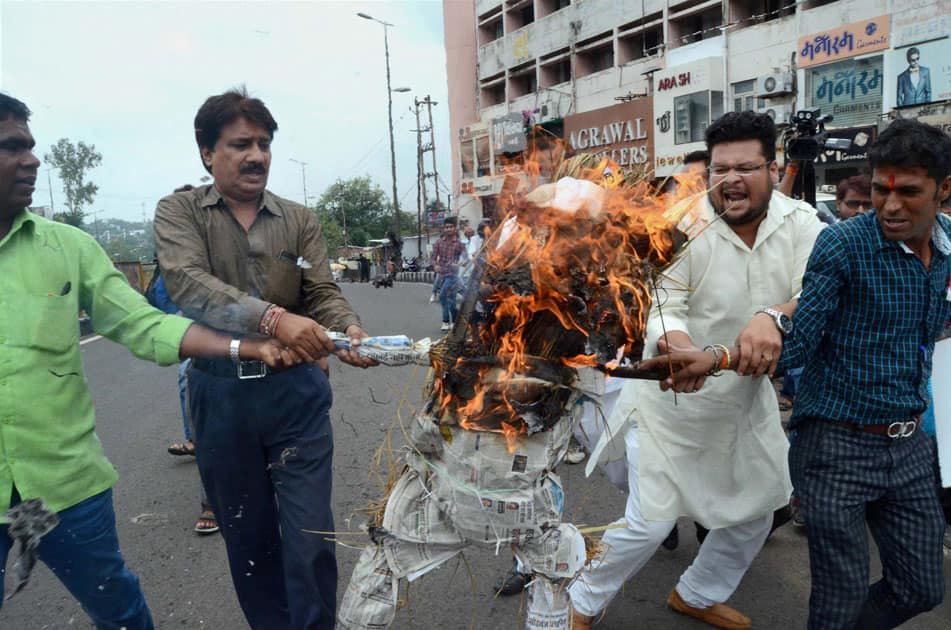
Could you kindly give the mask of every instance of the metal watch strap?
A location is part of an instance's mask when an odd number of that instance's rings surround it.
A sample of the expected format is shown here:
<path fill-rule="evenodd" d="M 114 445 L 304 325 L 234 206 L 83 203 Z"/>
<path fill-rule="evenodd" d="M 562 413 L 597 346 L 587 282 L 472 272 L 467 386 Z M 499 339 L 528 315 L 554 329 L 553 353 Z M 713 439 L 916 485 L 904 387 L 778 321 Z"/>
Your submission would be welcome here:
<path fill-rule="evenodd" d="M 229 355 L 231 360 L 236 364 L 240 364 L 241 361 L 240 356 L 240 347 L 241 339 L 232 339 L 229 345 Z"/>
<path fill-rule="evenodd" d="M 784 335 L 787 334 L 782 324 L 782 318 L 784 314 L 777 310 L 770 307 L 765 307 L 760 309 L 757 313 L 762 313 L 766 314 L 772 318 L 778 330 Z"/>

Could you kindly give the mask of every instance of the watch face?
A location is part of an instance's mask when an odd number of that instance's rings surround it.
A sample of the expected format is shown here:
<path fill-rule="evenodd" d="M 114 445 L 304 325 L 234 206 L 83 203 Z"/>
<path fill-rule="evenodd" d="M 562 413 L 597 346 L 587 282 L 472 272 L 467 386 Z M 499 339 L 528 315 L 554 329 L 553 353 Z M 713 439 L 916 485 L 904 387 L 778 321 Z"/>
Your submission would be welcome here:
<path fill-rule="evenodd" d="M 778 320 L 778 324 L 784 335 L 787 335 L 791 333 L 793 329 L 793 325 L 792 321 L 789 317 L 784 314 L 780 314 Z"/>

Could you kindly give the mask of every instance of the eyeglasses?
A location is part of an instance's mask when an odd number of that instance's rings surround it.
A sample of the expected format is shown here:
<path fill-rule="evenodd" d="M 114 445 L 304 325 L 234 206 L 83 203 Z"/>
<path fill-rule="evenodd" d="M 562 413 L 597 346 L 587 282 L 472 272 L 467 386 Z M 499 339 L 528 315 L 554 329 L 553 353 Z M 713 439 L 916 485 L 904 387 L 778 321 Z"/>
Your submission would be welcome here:
<path fill-rule="evenodd" d="M 726 177 L 732 170 L 740 177 L 750 177 L 762 168 L 771 164 L 773 160 L 769 160 L 759 164 L 755 164 L 745 163 L 734 166 L 718 165 L 712 165 L 707 168 L 712 177 Z"/>
<path fill-rule="evenodd" d="M 857 200 L 849 200 L 843 202 L 847 207 L 853 210 L 856 210 L 860 208 L 871 209 L 872 205 L 871 201 Z"/>

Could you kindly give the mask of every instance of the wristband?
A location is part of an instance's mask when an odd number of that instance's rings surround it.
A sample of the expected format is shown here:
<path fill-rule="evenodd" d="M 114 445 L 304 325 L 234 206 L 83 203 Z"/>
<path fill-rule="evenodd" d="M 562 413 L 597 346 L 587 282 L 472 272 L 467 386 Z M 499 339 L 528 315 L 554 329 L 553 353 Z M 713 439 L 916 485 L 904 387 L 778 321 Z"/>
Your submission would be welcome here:
<path fill-rule="evenodd" d="M 705 376 L 719 376 L 722 369 L 721 366 L 724 356 L 721 351 L 722 346 L 714 345 L 709 345 L 703 348 L 704 352 L 710 351 L 713 354 L 716 360 L 713 367 L 705 373 Z"/>
<path fill-rule="evenodd" d="M 260 332 L 266 336 L 273 337 L 276 331 L 278 322 L 286 311 L 284 308 L 273 304 L 269 306 L 261 320 L 259 328 Z"/>

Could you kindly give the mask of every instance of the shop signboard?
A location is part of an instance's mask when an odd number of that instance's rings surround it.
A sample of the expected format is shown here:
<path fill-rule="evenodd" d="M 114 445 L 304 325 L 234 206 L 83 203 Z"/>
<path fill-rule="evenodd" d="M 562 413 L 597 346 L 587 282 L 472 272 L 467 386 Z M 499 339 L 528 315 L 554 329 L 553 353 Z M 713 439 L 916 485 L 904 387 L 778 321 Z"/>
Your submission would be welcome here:
<path fill-rule="evenodd" d="M 890 18 L 886 15 L 838 27 L 825 31 L 801 37 L 798 44 L 798 67 L 804 68 L 887 49 L 890 44 Z"/>
<path fill-rule="evenodd" d="M 654 74 L 653 126 L 654 144 L 654 176 L 661 177 L 671 175 L 680 168 L 684 155 L 692 151 L 705 148 L 704 133 L 709 123 L 723 114 L 723 93 L 724 85 L 722 57 L 707 57 L 693 62 L 667 68 Z"/>
<path fill-rule="evenodd" d="M 886 75 L 885 100 L 889 107 L 905 107 L 921 105 L 951 99 L 951 38 L 946 37 L 939 40 L 888 51 L 885 56 L 885 71 Z"/>
<path fill-rule="evenodd" d="M 630 168 L 642 164 L 650 164 L 653 156 L 653 138 L 651 133 L 652 101 L 645 98 L 565 117 L 564 122 L 564 135 L 573 153 L 585 152 L 608 157 L 623 168 Z"/>
<path fill-rule="evenodd" d="M 884 79 L 882 69 L 882 56 L 869 57 L 871 58 L 853 59 L 815 66 L 806 70 L 806 108 L 820 108 L 823 115 L 831 114 L 834 118 L 828 126 L 834 128 L 843 128 L 876 123 L 882 112 Z"/>
<path fill-rule="evenodd" d="M 495 153 L 514 153 L 524 151 L 526 146 L 525 122 L 522 113 L 516 112 L 494 119 L 492 124 L 493 134 L 493 144 Z"/>
<path fill-rule="evenodd" d="M 859 127 L 829 130 L 829 139 L 849 140 L 849 148 L 844 150 L 826 149 L 821 152 L 816 163 L 820 165 L 832 165 L 867 161 L 868 147 L 877 135 L 877 128 L 874 124 Z"/>

